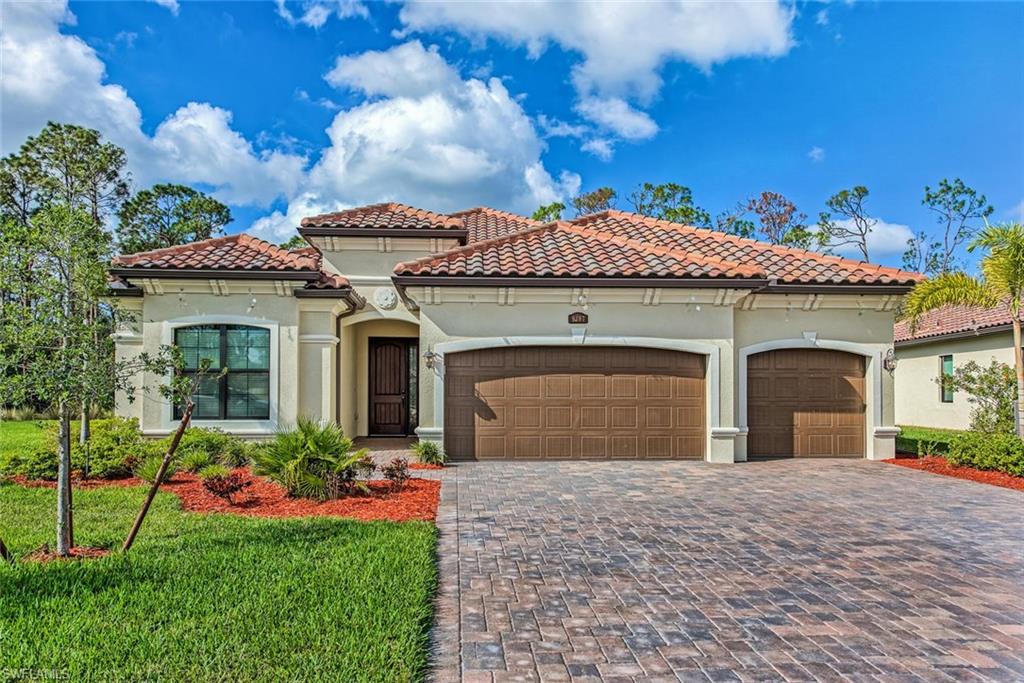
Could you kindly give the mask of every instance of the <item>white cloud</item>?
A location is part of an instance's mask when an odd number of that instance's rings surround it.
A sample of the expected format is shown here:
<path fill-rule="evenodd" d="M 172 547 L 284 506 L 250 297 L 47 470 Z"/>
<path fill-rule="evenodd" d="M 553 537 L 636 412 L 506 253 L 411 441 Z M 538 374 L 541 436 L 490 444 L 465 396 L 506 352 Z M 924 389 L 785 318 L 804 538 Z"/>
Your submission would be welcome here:
<path fill-rule="evenodd" d="M 813 146 L 807 153 L 808 158 L 813 162 L 818 163 L 823 161 L 826 157 L 826 153 L 824 149 L 818 146 Z"/>
<path fill-rule="evenodd" d="M 820 9 L 816 14 L 815 20 L 817 25 L 823 26 L 827 26 L 829 23 L 829 14 L 828 9 Z"/>
<path fill-rule="evenodd" d="M 246 230 L 251 234 L 275 243 L 280 243 L 288 239 L 295 234 L 297 228 L 304 217 L 352 208 L 352 205 L 336 202 L 323 201 L 316 193 L 304 192 L 292 198 L 287 207 L 287 211 L 275 211 L 268 215 L 258 219 Z"/>
<path fill-rule="evenodd" d="M 151 0 L 158 5 L 167 9 L 175 16 L 178 16 L 180 8 L 179 4 L 177 0 Z"/>
<path fill-rule="evenodd" d="M 140 109 L 122 86 L 106 82 L 106 69 L 94 50 L 79 38 L 60 33 L 61 25 L 75 20 L 63 4 L 1 3 L 0 56 L 3 65 L 0 92 L 5 107 L 0 126 L 0 154 L 11 153 L 52 119 L 96 128 L 107 139 L 125 148 L 136 185 L 143 187 L 158 181 L 210 185 L 218 198 L 231 204 L 266 206 L 283 199 L 288 208 L 261 219 L 252 227 L 268 237 L 288 233 L 304 214 L 391 199 L 438 210 L 449 210 L 482 204 L 524 212 L 577 193 L 581 178 L 568 170 L 554 175 L 543 164 L 544 141 L 517 97 L 512 96 L 499 79 L 465 79 L 433 49 L 414 41 L 383 52 L 369 52 L 340 59 L 328 76 L 331 83 L 367 94 L 371 99 L 337 113 L 328 130 L 330 145 L 317 155 L 276 135 L 258 135 L 261 149 L 232 127 L 232 113 L 207 103 L 191 102 L 169 115 L 150 136 L 142 130 Z"/>
<path fill-rule="evenodd" d="M 463 80 L 456 70 L 439 56 L 437 50 L 412 41 L 382 52 L 374 51 L 341 58 L 325 78 L 334 84 L 381 97 L 340 112 L 327 130 L 331 143 L 310 173 L 309 186 L 321 196 L 352 204 L 398 200 L 438 210 L 453 210 L 471 204 L 488 204 L 519 211 L 532 211 L 537 205 L 556 200 L 578 190 L 579 177 L 567 172 L 554 179 L 540 160 L 545 146 L 527 114 L 498 78 Z"/>
<path fill-rule="evenodd" d="M 461 0 L 409 0 L 399 14 L 404 27 L 399 36 L 419 31 L 451 29 L 479 43 L 491 37 L 525 48 L 531 58 L 539 57 L 550 43 L 583 57 L 572 68 L 571 75 L 584 116 L 604 115 L 594 121 L 618 133 L 604 109 L 586 104 L 595 98 L 609 102 L 621 102 L 632 114 L 625 122 L 622 115 L 617 118 L 633 136 L 633 140 L 650 138 L 657 132 L 657 124 L 625 103 L 632 100 L 642 105 L 649 103 L 662 87 L 660 69 L 669 61 L 685 61 L 707 72 L 713 65 L 740 57 L 773 57 L 785 54 L 793 44 L 791 31 L 795 8 L 780 2 L 737 3 L 701 2 L 562 2 L 554 0 L 516 4 L 514 11 L 498 11 L 493 4 L 465 2 Z"/>
<path fill-rule="evenodd" d="M 321 28 L 334 14 L 340 19 L 355 17 L 367 18 L 369 14 L 367 7 L 358 0 L 305 0 L 298 4 L 301 10 L 296 14 L 291 11 L 286 0 L 276 0 L 277 14 L 291 26 L 302 25 L 316 29 Z"/>
<path fill-rule="evenodd" d="M 458 72 L 440 56 L 437 46 L 426 48 L 418 41 L 411 41 L 384 51 L 367 51 L 354 56 L 342 56 L 337 58 L 335 65 L 324 77 L 334 87 L 347 87 L 370 96 L 403 97 L 419 98 L 436 92 L 447 93 L 463 84 Z"/>
<path fill-rule="evenodd" d="M 297 100 L 314 104 L 328 110 L 334 111 L 340 109 L 340 105 L 326 97 L 322 97 L 314 99 L 306 90 L 300 88 L 295 90 L 295 96 Z"/>
<path fill-rule="evenodd" d="M 614 143 L 606 138 L 593 138 L 585 142 L 581 147 L 582 150 L 592 154 L 604 161 L 610 161 L 614 154 Z"/>
<path fill-rule="evenodd" d="M 562 137 L 577 138 L 582 137 L 589 132 L 589 127 L 582 125 L 576 125 L 565 122 L 553 117 L 549 117 L 544 114 L 537 115 L 537 122 L 546 137 Z"/>
<path fill-rule="evenodd" d="M 627 140 L 634 141 L 647 139 L 653 137 L 658 131 L 658 126 L 649 115 L 633 108 L 626 102 L 619 98 L 587 98 L 577 104 L 576 110 L 588 119 L 596 123 L 601 127 Z"/>
<path fill-rule="evenodd" d="M 231 203 L 265 205 L 295 189 L 307 160 L 302 156 L 278 152 L 257 152 L 231 125 L 231 113 L 208 104 L 188 103 L 161 123 L 151 138 L 142 131 L 140 109 L 122 86 L 106 83 L 106 69 L 93 48 L 77 37 L 60 33 L 60 25 L 75 21 L 63 3 L 4 3 L 0 50 L 3 67 L 0 92 L 5 108 L 0 127 L 0 154 L 15 152 L 28 136 L 38 133 L 49 119 L 96 128 L 109 140 L 125 148 L 133 176 L 139 186 L 161 181 L 210 184 L 218 197 Z"/>
<path fill-rule="evenodd" d="M 907 241 L 913 238 L 913 232 L 908 225 L 890 223 L 879 219 L 870 232 L 867 239 L 868 252 L 873 263 L 895 256 L 901 255 L 907 248 Z M 859 249 L 852 245 L 847 245 L 835 248 L 835 252 L 839 255 L 854 258 L 862 258 Z M 851 220 L 837 220 L 833 222 L 842 225 L 849 225 Z"/>

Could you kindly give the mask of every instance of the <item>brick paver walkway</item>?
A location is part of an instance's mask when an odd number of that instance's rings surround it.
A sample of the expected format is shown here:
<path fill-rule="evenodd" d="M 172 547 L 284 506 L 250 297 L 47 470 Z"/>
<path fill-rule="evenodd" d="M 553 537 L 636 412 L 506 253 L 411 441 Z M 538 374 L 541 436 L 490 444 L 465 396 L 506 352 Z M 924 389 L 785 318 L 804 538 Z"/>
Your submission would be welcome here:
<path fill-rule="evenodd" d="M 1024 680 L 1024 494 L 867 461 L 778 461 L 735 465 L 696 463 L 469 463 L 445 470 L 439 519 L 442 587 L 433 650 L 436 680 L 495 681 L 522 680 L 867 681 Z"/>

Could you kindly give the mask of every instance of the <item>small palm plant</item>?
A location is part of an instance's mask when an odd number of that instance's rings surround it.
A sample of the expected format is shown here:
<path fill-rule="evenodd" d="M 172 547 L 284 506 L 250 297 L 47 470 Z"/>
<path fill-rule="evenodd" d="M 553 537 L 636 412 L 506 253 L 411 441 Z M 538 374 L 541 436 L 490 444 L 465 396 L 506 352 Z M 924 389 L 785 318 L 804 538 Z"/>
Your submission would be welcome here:
<path fill-rule="evenodd" d="M 351 441 L 337 425 L 319 422 L 306 418 L 299 418 L 295 429 L 278 432 L 273 440 L 253 453 L 254 471 L 257 475 L 264 476 L 286 488 L 289 495 L 324 500 L 336 499 L 357 491 L 368 493 L 369 489 L 359 476 L 369 476 L 374 469 L 373 461 L 369 458 L 366 449 L 353 450 Z"/>
<path fill-rule="evenodd" d="M 1021 305 L 1024 298 L 1024 227 L 1020 223 L 986 226 L 968 248 L 972 252 L 978 248 L 986 251 L 980 262 L 981 277 L 976 278 L 963 273 L 948 273 L 918 284 L 908 296 L 904 306 L 904 314 L 910 319 L 912 328 L 923 313 L 948 305 L 967 305 L 988 308 L 1004 307 L 1010 314 L 1012 323 L 1017 390 L 1017 422 L 1016 429 L 1018 436 L 1024 436 L 1024 362 L 1021 355 Z"/>

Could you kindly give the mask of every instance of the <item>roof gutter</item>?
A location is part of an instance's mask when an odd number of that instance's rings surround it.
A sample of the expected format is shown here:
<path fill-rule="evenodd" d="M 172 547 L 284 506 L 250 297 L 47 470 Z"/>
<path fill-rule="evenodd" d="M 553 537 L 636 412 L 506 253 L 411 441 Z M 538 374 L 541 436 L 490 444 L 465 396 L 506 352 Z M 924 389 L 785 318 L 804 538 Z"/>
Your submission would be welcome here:
<path fill-rule="evenodd" d="M 266 280 L 292 280 L 313 281 L 318 279 L 321 275 L 320 271 L 294 271 L 203 269 L 124 268 L 111 268 L 107 272 L 118 277 L 135 278 L 207 279 Z"/>
<path fill-rule="evenodd" d="M 775 280 L 771 280 L 763 287 L 759 289 L 754 293 L 777 293 L 781 294 L 796 293 L 841 294 L 873 294 L 877 293 L 896 294 L 907 293 L 913 289 L 914 285 L 887 283 L 867 285 L 844 284 L 790 283 L 779 283 Z"/>
<path fill-rule="evenodd" d="M 310 298 L 341 299 L 349 306 L 349 310 L 344 315 L 362 309 L 366 304 L 366 300 L 350 287 L 340 289 L 313 289 L 297 288 L 293 290 L 293 295 L 297 298 Z"/>

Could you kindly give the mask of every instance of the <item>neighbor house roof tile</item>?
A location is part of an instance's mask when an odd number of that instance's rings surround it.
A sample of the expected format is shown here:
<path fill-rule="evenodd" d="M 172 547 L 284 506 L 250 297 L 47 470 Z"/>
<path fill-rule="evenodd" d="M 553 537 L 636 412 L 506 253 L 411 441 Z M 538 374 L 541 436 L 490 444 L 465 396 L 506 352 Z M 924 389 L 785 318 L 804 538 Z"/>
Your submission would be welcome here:
<path fill-rule="evenodd" d="M 989 329 L 1009 325 L 1013 322 L 1011 314 L 1006 306 L 989 309 L 970 306 L 948 306 L 931 311 L 921 316 L 917 321 L 916 326 L 911 324 L 911 320 L 900 320 L 895 324 L 894 339 L 896 343 L 914 341 L 942 337 L 948 335 L 975 332 L 982 332 Z"/>
<path fill-rule="evenodd" d="M 423 229 L 439 230 L 465 230 L 461 219 L 455 217 L 420 209 L 397 203 L 391 202 L 361 207 L 325 214 L 303 218 L 300 227 L 309 228 L 365 229 L 396 230 Z"/>
<path fill-rule="evenodd" d="M 525 230 L 539 227 L 542 223 L 526 217 L 485 207 L 478 207 L 450 214 L 454 217 L 461 219 L 468 232 L 467 242 L 472 243 L 497 238 Z"/>
<path fill-rule="evenodd" d="M 558 222 L 455 249 L 438 255 L 398 265 L 394 272 L 399 275 L 429 275 L 482 277 L 695 278 L 746 278 L 761 276 L 761 271 L 755 267 L 693 254 L 680 253 L 658 246 L 599 233 L 567 222 Z"/>
<path fill-rule="evenodd" d="M 234 235 L 209 239 L 183 245 L 118 256 L 112 261 L 116 267 L 137 269 L 238 270 L 277 271 L 319 271 L 319 256 L 285 249 L 246 234 L 242 233 Z"/>

